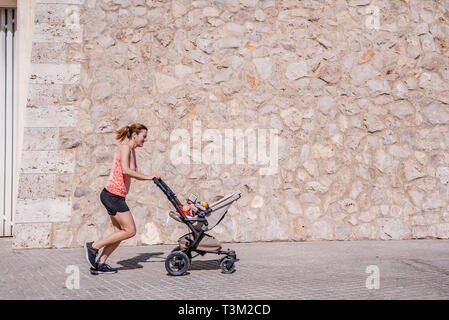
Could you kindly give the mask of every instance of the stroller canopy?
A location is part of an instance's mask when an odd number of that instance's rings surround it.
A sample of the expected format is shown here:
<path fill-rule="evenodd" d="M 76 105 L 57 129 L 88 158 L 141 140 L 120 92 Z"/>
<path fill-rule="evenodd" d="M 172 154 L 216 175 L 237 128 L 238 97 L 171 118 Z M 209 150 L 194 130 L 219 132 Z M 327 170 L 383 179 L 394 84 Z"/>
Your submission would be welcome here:
<path fill-rule="evenodd" d="M 241 196 L 240 192 L 232 192 L 221 199 L 209 205 L 212 210 L 210 214 L 206 218 L 208 222 L 208 226 L 203 226 L 202 229 L 206 231 L 210 230 L 216 226 L 223 218 L 227 212 L 228 209 L 232 203 L 240 198 Z"/>

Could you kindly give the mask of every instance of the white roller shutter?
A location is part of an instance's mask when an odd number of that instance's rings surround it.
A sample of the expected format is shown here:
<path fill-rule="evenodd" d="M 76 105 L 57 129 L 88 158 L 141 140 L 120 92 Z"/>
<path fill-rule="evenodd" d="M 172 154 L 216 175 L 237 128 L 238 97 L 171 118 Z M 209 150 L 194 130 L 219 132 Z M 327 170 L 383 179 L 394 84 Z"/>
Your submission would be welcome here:
<path fill-rule="evenodd" d="M 0 102 L 1 109 L 0 112 L 0 221 L 0 236 L 12 236 L 12 228 L 13 184 L 15 172 L 15 155 L 16 133 L 14 99 L 14 58 L 16 45 L 15 36 L 16 25 L 15 20 L 16 9 L 11 8 L 0 8 Z"/>

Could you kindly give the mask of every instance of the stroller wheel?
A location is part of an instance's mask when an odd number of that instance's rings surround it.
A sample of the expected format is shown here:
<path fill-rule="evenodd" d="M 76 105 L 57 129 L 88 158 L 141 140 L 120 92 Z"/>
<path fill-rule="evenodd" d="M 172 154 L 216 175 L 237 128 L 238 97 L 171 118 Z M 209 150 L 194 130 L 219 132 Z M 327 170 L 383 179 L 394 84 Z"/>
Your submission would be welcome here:
<path fill-rule="evenodd" d="M 220 265 L 222 272 L 222 273 L 229 274 L 233 273 L 235 270 L 234 259 L 227 257 L 226 257 L 222 259 Z"/>
<path fill-rule="evenodd" d="M 192 256 L 190 252 L 187 253 L 183 251 L 188 257 L 191 263 L 192 257 Z M 180 251 L 180 247 L 178 246 L 177 246 L 170 252 L 174 253 L 172 252 Z"/>
<path fill-rule="evenodd" d="M 174 251 L 168 255 L 165 261 L 165 266 L 168 273 L 174 276 L 184 275 L 183 274 L 189 269 L 190 265 L 190 260 L 188 256 L 183 252 L 179 251 Z"/>

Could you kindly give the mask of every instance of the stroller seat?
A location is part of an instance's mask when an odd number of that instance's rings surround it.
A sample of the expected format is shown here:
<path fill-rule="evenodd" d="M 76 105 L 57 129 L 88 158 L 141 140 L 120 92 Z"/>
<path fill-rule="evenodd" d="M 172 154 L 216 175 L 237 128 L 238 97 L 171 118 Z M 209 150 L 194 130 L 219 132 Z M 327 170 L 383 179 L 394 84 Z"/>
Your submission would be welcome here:
<path fill-rule="evenodd" d="M 193 227 L 197 230 L 202 230 L 206 231 L 210 230 L 216 226 L 223 219 L 232 203 L 240 198 L 241 196 L 240 192 L 232 192 L 225 196 L 221 199 L 209 205 L 212 210 L 209 214 L 206 215 L 207 225 L 202 222 L 198 222 L 198 217 L 196 216 L 188 219 L 193 223 Z M 169 214 L 170 217 L 179 222 L 183 223 L 183 221 L 178 213 L 174 211 L 170 211 Z"/>

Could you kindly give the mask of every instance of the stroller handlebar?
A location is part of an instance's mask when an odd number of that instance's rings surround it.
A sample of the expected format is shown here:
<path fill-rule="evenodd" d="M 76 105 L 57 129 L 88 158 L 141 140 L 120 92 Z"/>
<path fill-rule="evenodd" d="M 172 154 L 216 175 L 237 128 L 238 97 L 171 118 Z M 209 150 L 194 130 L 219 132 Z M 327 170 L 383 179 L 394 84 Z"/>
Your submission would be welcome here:
<path fill-rule="evenodd" d="M 197 232 L 192 225 L 192 222 L 188 220 L 184 213 L 181 209 L 181 204 L 179 200 L 173 192 L 165 183 L 161 178 L 159 178 L 153 177 L 153 182 L 162 190 L 176 210 L 177 211 L 181 218 L 187 225 L 192 232 Z"/>
<path fill-rule="evenodd" d="M 175 194 L 160 177 L 159 179 L 155 177 L 154 176 L 153 181 L 164 193 L 170 201 L 175 207 L 175 208 L 181 204 Z"/>
<path fill-rule="evenodd" d="M 157 184 L 157 182 L 159 182 L 160 177 L 159 179 L 155 177 L 152 179 L 155 184 Z"/>
<path fill-rule="evenodd" d="M 175 208 L 176 210 L 184 220 L 187 220 L 187 218 L 184 214 L 180 208 L 181 204 L 175 194 L 161 178 L 157 178 L 155 177 L 154 176 L 153 181 L 164 193 Z M 207 220 L 205 217 L 211 213 L 212 209 L 208 206 L 207 205 L 206 210 L 203 210 L 199 209 L 199 219 L 207 225 Z"/>
<path fill-rule="evenodd" d="M 167 193 L 167 191 L 171 191 L 165 183 L 166 182 L 163 182 L 161 178 L 157 178 L 155 177 L 152 179 L 155 184 L 165 192 L 163 193 Z"/>

